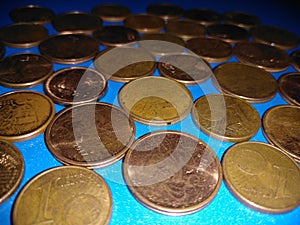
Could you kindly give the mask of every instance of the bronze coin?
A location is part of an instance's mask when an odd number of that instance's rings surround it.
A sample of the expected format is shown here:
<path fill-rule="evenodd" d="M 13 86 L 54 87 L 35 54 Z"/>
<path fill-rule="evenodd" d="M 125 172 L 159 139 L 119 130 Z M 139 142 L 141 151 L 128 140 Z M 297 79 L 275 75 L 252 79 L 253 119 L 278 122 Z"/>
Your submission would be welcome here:
<path fill-rule="evenodd" d="M 94 58 L 97 53 L 99 52 L 99 48 L 97 40 L 89 36 L 81 34 L 61 34 L 52 36 L 40 43 L 39 48 L 41 54 L 48 58 L 52 61 L 57 63 L 74 64 L 84 62 Z"/>
<path fill-rule="evenodd" d="M 101 4 L 103 5 L 99 5 L 95 6 L 92 10 L 92 13 L 96 15 L 102 19 L 106 21 L 117 22 L 122 21 L 131 14 L 131 10 L 127 7 L 123 5 L 117 4 Z"/>
<path fill-rule="evenodd" d="M 22 54 L 11 55 L 3 59 L 0 63 L 0 83 L 1 85 L 13 88 L 18 88 L 31 87 L 37 85 L 41 83 L 51 75 L 53 71 L 53 67 L 52 63 L 48 59 L 41 55 L 35 54 L 28 54 L 24 53 Z"/>
<path fill-rule="evenodd" d="M 4 56 L 6 51 L 5 52 L 5 47 L 0 41 L 0 59 Z"/>
<path fill-rule="evenodd" d="M 100 73 L 95 70 L 90 68 L 80 67 L 73 67 L 69 68 L 61 69 L 49 77 L 45 83 L 44 89 L 48 96 L 56 103 L 64 105 L 80 104 L 96 100 L 105 94 L 107 87 L 107 82 L 104 76 Z"/>
<path fill-rule="evenodd" d="M 293 51 L 290 55 L 292 65 L 296 68 L 295 69 L 299 71 L 300 73 L 300 50 L 295 50 L 297 51 Z"/>
<path fill-rule="evenodd" d="M 212 10 L 208 9 L 197 8 L 193 8 L 193 9 L 186 10 L 183 14 L 183 16 L 187 19 L 195 21 L 205 26 L 216 24 L 220 23 L 221 19 L 221 15 L 218 13 Z"/>
<path fill-rule="evenodd" d="M 220 187 L 222 179 L 222 171 L 219 160 L 213 150 L 205 143 L 201 140 L 188 134 L 176 131 L 158 131 L 143 136 L 135 142 L 126 155 L 123 164 L 123 175 L 128 186 L 133 195 L 141 204 L 154 211 L 164 214 L 175 216 L 190 214 L 198 211 L 202 209 L 210 203 L 216 195 Z"/>
<path fill-rule="evenodd" d="M 124 22 L 125 26 L 129 27 L 138 31 L 138 32 L 145 33 L 156 33 L 161 31 L 164 27 L 164 20 L 157 16 L 148 14 L 137 14 L 129 16 L 124 20 Z"/>
<path fill-rule="evenodd" d="M 247 29 L 260 25 L 260 18 L 255 15 L 240 11 L 227 11 L 229 12 L 225 12 L 223 16 L 223 20 L 228 24 L 232 24 L 243 28 Z"/>
<path fill-rule="evenodd" d="M 134 140 L 135 134 L 135 126 L 132 119 L 118 107 L 105 103 L 94 102 L 76 105 L 65 109 L 58 113 L 49 125 L 45 134 L 45 139 L 47 146 L 56 159 L 63 163 L 63 164 L 80 166 L 90 168 L 102 168 L 116 162 L 122 158 Z"/>
<path fill-rule="evenodd" d="M 48 37 L 48 30 L 43 26 L 38 24 L 24 23 L 15 23 L 17 24 L 12 24 L 5 26 L 0 29 L 0 40 L 6 45 L 11 47 L 20 48 L 27 48 L 31 47 L 36 46 L 42 41 Z"/>
<path fill-rule="evenodd" d="M 150 14 L 158 16 L 167 21 L 168 20 L 179 19 L 182 13 L 183 13 L 183 9 L 179 6 L 173 4 L 163 3 L 158 3 L 154 4 L 151 4 L 147 6 L 146 10 L 148 14 Z"/>
<path fill-rule="evenodd" d="M 281 76 L 278 81 L 279 91 L 282 97 L 289 103 L 295 105 L 300 106 L 300 91 L 299 93 L 300 87 L 300 73 L 289 73 Z"/>
<path fill-rule="evenodd" d="M 239 61 L 243 63 L 259 67 L 264 69 L 270 72 L 277 72 L 282 71 L 288 68 L 290 61 L 288 54 L 284 51 L 271 46 L 260 43 L 250 42 L 244 42 L 242 43 L 237 43 L 233 50 L 233 52 L 236 56 Z"/>
<path fill-rule="evenodd" d="M 235 43 L 243 41 L 247 41 L 249 37 L 249 33 L 245 29 L 234 25 L 228 24 L 217 24 L 215 25 L 211 25 L 207 27 L 206 27 L 208 35 L 212 37 L 218 38 L 224 41 L 231 43 Z"/>

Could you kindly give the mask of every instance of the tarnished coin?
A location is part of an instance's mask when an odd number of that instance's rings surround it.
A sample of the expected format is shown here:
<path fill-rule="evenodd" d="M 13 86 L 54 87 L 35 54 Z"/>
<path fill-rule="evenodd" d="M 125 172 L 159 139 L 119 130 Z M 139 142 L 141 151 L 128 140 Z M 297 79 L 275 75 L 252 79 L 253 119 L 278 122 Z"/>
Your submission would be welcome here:
<path fill-rule="evenodd" d="M 216 87 L 221 89 L 222 92 L 238 97 L 252 103 L 258 103 L 265 102 L 270 100 L 276 95 L 277 91 L 277 82 L 272 74 L 260 68 L 240 63 L 228 63 L 220 65 L 213 70 L 215 75 L 213 80 Z"/>
<path fill-rule="evenodd" d="M 232 24 L 243 28 L 247 29 L 260 25 L 260 18 L 255 15 L 240 11 L 229 11 L 224 13 L 223 18 L 224 22 L 228 24 Z"/>
<path fill-rule="evenodd" d="M 220 23 L 222 16 L 218 13 L 212 10 L 208 9 L 197 8 L 193 8 L 193 9 L 186 10 L 183 14 L 183 16 L 187 19 L 195 21 L 201 24 L 206 26 Z"/>
<path fill-rule="evenodd" d="M 0 42 L 0 60 L 5 54 L 5 49 L 4 45 Z"/>
<path fill-rule="evenodd" d="M 255 108 L 245 101 L 236 97 L 231 96 L 227 95 L 215 94 L 211 94 L 209 95 L 200 97 L 195 101 L 194 106 L 192 110 L 192 114 L 194 121 L 199 128 L 206 134 L 218 139 L 226 141 L 236 142 L 240 142 L 245 141 L 249 139 L 256 134 L 260 127 L 260 117 L 258 113 Z"/>
<path fill-rule="evenodd" d="M 146 9 L 147 13 L 152 14 L 158 16 L 167 21 L 168 20 L 179 19 L 182 13 L 183 13 L 183 9 L 179 6 L 173 4 L 163 3 L 157 3 L 155 4 L 150 4 Z"/>
<path fill-rule="evenodd" d="M 164 77 L 153 76 L 151 77 L 145 77 L 134 80 L 128 83 L 121 88 L 118 95 L 118 99 L 121 107 L 137 121 L 145 124 L 156 125 L 169 125 L 180 121 L 186 117 L 190 112 L 192 105 L 192 96 L 188 89 L 180 83 Z"/>
<path fill-rule="evenodd" d="M 0 138 L 10 141 L 21 141 L 30 139 L 38 135 L 44 131 L 54 116 L 55 112 L 54 105 L 51 99 L 45 95 L 37 92 L 29 91 L 17 91 L 3 94 L 0 97 Z"/>
<path fill-rule="evenodd" d="M 288 54 L 284 51 L 271 46 L 260 43 L 250 42 L 243 42 L 241 43 L 237 43 L 233 50 L 233 52 L 236 56 L 239 61 L 243 63 L 248 64 L 262 68 L 270 72 L 277 72 L 282 71 L 288 68 L 290 61 Z"/>
<path fill-rule="evenodd" d="M 297 51 L 293 51 L 290 55 L 292 65 L 294 66 L 296 70 L 300 71 L 300 50 L 295 50 Z"/>
<path fill-rule="evenodd" d="M 281 76 L 278 81 L 279 91 L 282 97 L 289 103 L 295 105 L 300 106 L 300 73 L 289 73 Z"/>
<path fill-rule="evenodd" d="M 80 104 L 91 101 L 95 101 L 99 98 L 105 94 L 107 87 L 107 82 L 104 76 L 100 73 L 95 70 L 90 68 L 80 67 L 73 67 L 69 68 L 61 69 L 49 77 L 45 83 L 45 91 L 50 98 L 56 103 L 65 105 Z"/>
<path fill-rule="evenodd" d="M 212 37 L 218 38 L 224 41 L 231 43 L 235 43 L 243 41 L 247 41 L 249 37 L 249 33 L 245 29 L 234 25 L 228 24 L 217 24 L 215 25 L 211 25 L 207 27 L 206 27 L 208 35 Z"/>
<path fill-rule="evenodd" d="M 11 47 L 20 48 L 27 48 L 35 46 L 48 37 L 48 30 L 43 26 L 38 24 L 24 23 L 15 23 L 17 24 L 12 24 L 5 26 L 0 29 L 0 40 L 6 45 Z"/>
<path fill-rule="evenodd" d="M 284 213 L 293 209 L 299 206 L 300 198 L 299 186 L 300 184 L 300 170 L 298 166 L 293 160 L 280 150 L 268 144 L 257 142 L 246 142 L 242 143 L 239 143 L 228 149 L 223 157 L 222 162 L 225 183 L 233 195 L 245 205 L 255 210 L 266 213 Z"/>
<path fill-rule="evenodd" d="M 41 55 L 35 54 L 29 54 L 26 53 L 22 54 L 11 55 L 3 59 L 0 63 L 0 83 L 1 85 L 13 88 L 18 88 L 31 87 L 41 83 L 48 77 L 52 74 L 53 70 L 53 65 L 48 59 Z"/>
<path fill-rule="evenodd" d="M 16 191 L 20 184 L 23 177 L 24 171 L 24 161 L 23 157 L 21 153 L 15 146 L 8 142 L 1 140 L 0 141 L 0 175 L 1 173 L 0 180 L 0 204 L 1 204 L 6 200 Z"/>
<path fill-rule="evenodd" d="M 90 168 L 102 168 L 116 162 L 122 158 L 134 140 L 135 134 L 135 126 L 132 119 L 127 116 L 120 108 L 106 103 L 94 102 L 96 103 L 87 103 L 69 107 L 58 113 L 48 127 L 45 134 L 45 141 L 50 151 L 54 156 L 58 160 L 64 164 L 80 166 Z"/>
<path fill-rule="evenodd" d="M 282 105 L 280 106 L 275 106 L 267 110 L 264 115 L 262 120 L 263 130 L 264 134 L 268 141 L 281 149 L 291 156 L 299 163 L 300 161 L 300 117 L 300 109 L 298 106 Z"/>
<path fill-rule="evenodd" d="M 219 160 L 212 149 L 205 143 L 201 140 L 188 134 L 176 131 L 158 131 L 143 136 L 135 142 L 126 155 L 123 165 L 123 172 L 125 180 L 130 190 L 134 196 L 141 204 L 154 211 L 164 214 L 175 216 L 190 214 L 199 211 L 210 203 L 216 195 L 220 187 L 222 179 L 222 171 Z"/>
<path fill-rule="evenodd" d="M 74 64 L 84 62 L 94 58 L 99 51 L 99 45 L 96 39 L 86 35 L 80 34 L 61 34 L 59 35 L 55 35 L 45 40 L 39 45 L 39 49 L 42 55 L 57 63 Z"/>
<path fill-rule="evenodd" d="M 122 21 L 131 14 L 131 10 L 127 7 L 123 5 L 117 4 L 101 4 L 103 5 L 99 5 L 95 6 L 92 10 L 92 13 L 96 15 L 102 19 L 106 21 L 116 22 L 121 21 Z"/>
<path fill-rule="evenodd" d="M 77 224 L 82 224 L 105 225 L 109 224 L 112 212 L 112 204 L 113 204 L 111 192 L 108 185 L 100 175 L 93 171 L 84 168 L 72 166 L 61 166 L 44 171 L 33 178 L 27 183 L 16 198 L 12 213 L 12 223 L 16 225 L 43 224 L 58 224 L 62 225 Z"/>
<path fill-rule="evenodd" d="M 161 31 L 164 27 L 164 20 L 157 16 L 148 14 L 137 14 L 129 16 L 124 20 L 124 22 L 125 26 L 129 27 L 138 31 L 138 32 L 145 33 L 156 33 Z"/>

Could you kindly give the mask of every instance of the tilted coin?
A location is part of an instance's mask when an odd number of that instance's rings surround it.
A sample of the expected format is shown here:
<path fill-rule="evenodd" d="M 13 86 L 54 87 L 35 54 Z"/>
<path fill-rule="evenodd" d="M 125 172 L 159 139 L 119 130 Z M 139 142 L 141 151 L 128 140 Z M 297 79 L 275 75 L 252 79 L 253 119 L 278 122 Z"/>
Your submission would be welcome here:
<path fill-rule="evenodd" d="M 223 171 L 225 183 L 233 195 L 245 205 L 255 210 L 266 213 L 285 213 L 299 206 L 300 198 L 299 186 L 300 184 L 300 169 L 296 163 L 287 155 L 278 149 L 270 145 L 259 142 L 243 142 L 235 145 L 228 149 L 223 157 L 222 162 Z"/>
<path fill-rule="evenodd" d="M 158 16 L 167 21 L 168 20 L 179 19 L 182 13 L 183 13 L 183 9 L 179 6 L 173 4 L 163 3 L 155 3 L 157 4 L 152 4 L 148 5 L 146 9 L 147 13 L 152 14 Z"/>
<path fill-rule="evenodd" d="M 92 13 L 96 15 L 102 19 L 106 21 L 116 22 L 121 21 L 122 21 L 131 14 L 131 10 L 127 7 L 123 5 L 117 4 L 101 4 L 103 5 L 98 5 L 94 7 L 93 6 Z"/>
<path fill-rule="evenodd" d="M 62 166 L 49 169 L 37 175 L 28 182 L 17 196 L 12 212 L 12 223 L 16 225 L 43 224 L 58 224 L 62 225 L 73 224 L 84 224 L 105 225 L 109 224 L 112 212 L 112 204 L 113 204 L 111 192 L 109 186 L 101 176 L 95 172 L 84 168 L 72 166 Z"/>
<path fill-rule="evenodd" d="M 176 131 L 158 131 L 143 136 L 135 142 L 126 155 L 123 164 L 123 174 L 126 182 L 130 190 L 134 196 L 140 203 L 154 211 L 164 214 L 175 216 L 190 214 L 199 211 L 210 203 L 216 195 L 220 187 L 222 179 L 222 171 L 219 160 L 212 149 L 205 143 L 201 140 L 188 134 Z"/>
<path fill-rule="evenodd" d="M 260 18 L 255 15 L 240 11 L 227 11 L 229 12 L 225 12 L 223 16 L 223 20 L 228 24 L 232 24 L 243 28 L 247 29 L 260 25 Z"/>
<path fill-rule="evenodd" d="M 34 54 L 22 53 L 24 54 L 20 54 L 12 55 L 8 56 L 1 61 L 0 62 L 0 84 L 7 87 L 18 88 L 31 87 L 41 83 L 51 75 L 53 71 L 53 67 L 52 62 L 43 56 L 42 55 Z"/>
<path fill-rule="evenodd" d="M 192 9 L 186 10 L 183 14 L 183 16 L 187 19 L 195 21 L 201 24 L 206 26 L 220 23 L 221 19 L 222 18 L 220 14 L 214 11 L 209 9 L 198 8 L 194 8 Z"/>
<path fill-rule="evenodd" d="M 235 43 L 243 41 L 247 41 L 249 37 L 249 33 L 245 29 L 234 25 L 228 24 L 217 24 L 215 25 L 211 25 L 207 27 L 206 27 L 208 35 L 212 37 L 218 38 L 224 41 L 231 43 Z"/>
<path fill-rule="evenodd" d="M 295 50 L 297 51 L 293 51 L 290 55 L 292 65 L 294 66 L 296 70 L 300 71 L 300 50 Z"/>
<path fill-rule="evenodd" d="M 3 94 L 0 97 L 0 138 L 10 141 L 21 141 L 30 139 L 38 135 L 44 131 L 54 116 L 55 112 L 54 105 L 51 99 L 45 95 L 37 92 L 29 91 L 17 91 Z"/>
<path fill-rule="evenodd" d="M 129 27 L 138 31 L 138 32 L 145 33 L 156 33 L 161 31 L 164 27 L 164 20 L 157 16 L 148 14 L 137 14 L 129 16 L 124 20 L 124 22 L 125 26 Z"/>
<path fill-rule="evenodd" d="M 5 54 L 5 47 L 0 41 L 0 60 Z"/>
<path fill-rule="evenodd" d="M 278 81 L 279 91 L 282 97 L 289 103 L 295 105 L 300 106 L 300 91 L 299 93 L 300 87 L 300 73 L 289 73 L 281 76 Z"/>

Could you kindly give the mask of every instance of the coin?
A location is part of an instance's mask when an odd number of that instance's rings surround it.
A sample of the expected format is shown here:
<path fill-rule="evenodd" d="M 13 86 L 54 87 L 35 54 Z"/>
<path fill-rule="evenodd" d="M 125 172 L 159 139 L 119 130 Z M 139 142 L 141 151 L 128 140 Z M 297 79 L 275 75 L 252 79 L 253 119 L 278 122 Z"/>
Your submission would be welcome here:
<path fill-rule="evenodd" d="M 186 47 L 202 58 L 206 60 L 208 62 L 223 62 L 228 60 L 232 55 L 232 49 L 231 44 L 222 40 L 210 37 L 198 37 L 200 38 L 195 38 L 191 39 L 186 42 Z"/>
<path fill-rule="evenodd" d="M 63 163 L 63 164 L 80 166 L 90 168 L 101 168 L 113 164 L 122 158 L 134 140 L 135 134 L 135 126 L 132 119 L 127 116 L 120 108 L 106 103 L 94 102 L 96 103 L 89 103 L 81 104 L 67 108 L 58 113 L 48 127 L 45 134 L 45 139 L 47 146 L 56 159 Z"/>
<path fill-rule="evenodd" d="M 259 67 L 264 69 L 270 72 L 277 72 L 282 71 L 288 68 L 290 61 L 289 57 L 286 52 L 283 51 L 272 46 L 266 45 L 261 43 L 249 42 L 245 42 L 241 43 L 237 43 L 234 48 L 233 51 L 239 61 L 243 63 Z"/>
<path fill-rule="evenodd" d="M 230 24 L 231 24 L 247 29 L 258 26 L 261 23 L 259 17 L 258 17 L 255 15 L 240 11 L 229 11 L 224 13 L 224 19 L 225 23 Z"/>
<path fill-rule="evenodd" d="M 300 106 L 300 96 L 299 92 L 300 84 L 300 73 L 289 73 L 281 76 L 278 81 L 279 91 L 282 97 L 289 103 L 295 105 Z"/>
<path fill-rule="evenodd" d="M 248 31 L 243 28 L 234 25 L 228 24 L 218 24 L 214 25 L 211 25 L 207 27 L 206 27 L 208 35 L 212 37 L 218 38 L 224 41 L 231 43 L 235 43 L 248 40 L 249 36 Z"/>
<path fill-rule="evenodd" d="M 81 34 L 61 34 L 52 36 L 40 43 L 39 48 L 41 54 L 48 58 L 52 61 L 58 63 L 72 64 L 84 62 L 94 58 L 97 53 L 99 52 L 98 43 L 95 39 L 89 36 Z"/>
<path fill-rule="evenodd" d="M 92 10 L 92 13 L 98 16 L 102 19 L 106 21 L 116 22 L 121 21 L 122 21 L 131 14 L 131 10 L 127 7 L 123 5 L 115 4 L 101 4 L 103 5 L 99 5 L 95 6 Z"/>
<path fill-rule="evenodd" d="M 166 21 L 168 20 L 179 19 L 182 13 L 183 13 L 183 9 L 179 6 L 173 4 L 163 3 L 157 3 L 155 4 L 151 4 L 147 6 L 146 10 L 148 14 L 150 14 L 155 15 L 160 17 Z"/>
<path fill-rule="evenodd" d="M 183 17 L 184 17 L 187 19 L 195 21 L 201 24 L 206 26 L 220 23 L 221 19 L 221 15 L 218 13 L 212 10 L 199 8 L 194 8 L 192 9 L 187 10 L 183 13 Z"/>
<path fill-rule="evenodd" d="M 4 45 L 0 42 L 0 60 L 5 54 L 5 49 Z"/>
<path fill-rule="evenodd" d="M 290 55 L 291 61 L 293 62 L 291 62 L 293 66 L 294 66 L 296 70 L 300 71 L 300 50 L 295 50 L 297 51 L 293 51 Z"/>
<path fill-rule="evenodd" d="M 280 150 L 268 144 L 257 142 L 246 142 L 242 143 L 239 143 L 228 149 L 223 157 L 222 164 L 225 183 L 233 195 L 240 201 L 247 206 L 255 210 L 266 213 L 285 213 L 299 206 L 300 198 L 299 186 L 300 184 L 300 170 L 298 166 L 293 160 Z"/>
<path fill-rule="evenodd" d="M 199 211 L 210 203 L 216 195 L 220 187 L 222 179 L 222 170 L 218 159 L 213 150 L 205 143 L 201 140 L 188 134 L 176 131 L 159 131 L 142 136 L 135 142 L 126 155 L 123 164 L 123 174 L 126 182 L 131 192 L 139 202 L 151 210 L 164 214 L 175 216 L 190 214 Z"/>
<path fill-rule="evenodd" d="M 0 39 L 5 45 L 16 48 L 27 48 L 36 46 L 42 41 L 48 37 L 48 30 L 43 26 L 38 24 L 22 23 L 17 23 L 15 24 L 6 25 L 0 29 Z"/>
<path fill-rule="evenodd" d="M 145 77 L 134 80 L 128 83 L 121 88 L 118 95 L 118 99 L 121 107 L 137 121 L 145 124 L 156 125 L 169 125 L 180 121 L 186 117 L 190 112 L 192 105 L 192 97 L 188 89 L 182 84 L 170 79 L 156 76 Z"/>
<path fill-rule="evenodd" d="M 192 109 L 192 113 L 193 119 L 197 126 L 206 134 L 218 139 L 226 141 L 235 142 L 240 142 L 245 141 L 249 139 L 256 134 L 260 127 L 260 117 L 258 113 L 255 108 L 245 101 L 236 97 L 231 96 L 227 95 L 215 94 L 209 94 L 211 95 L 202 96 L 196 100 Z"/>
<path fill-rule="evenodd" d="M 29 91 L 16 91 L 3 94 L 0 97 L 0 138 L 10 141 L 21 141 L 30 139 L 38 135 L 44 131 L 54 116 L 55 112 L 54 106 L 52 100 L 47 96 L 37 92 Z"/>
<path fill-rule="evenodd" d="M 247 101 L 251 103 L 260 103 L 268 101 L 272 99 L 276 95 L 277 91 L 277 82 L 272 74 L 260 68 L 240 63 L 234 63 L 230 63 L 222 64 L 215 68 L 214 69 L 214 73 L 215 75 L 213 80 L 216 87 L 222 90 L 222 92 L 238 97 Z"/>
<path fill-rule="evenodd" d="M 99 225 L 108 224 L 110 220 L 112 212 L 112 196 L 109 186 L 101 176 L 95 172 L 84 168 L 72 166 L 62 166 L 49 169 L 37 175 L 27 183 L 16 198 L 12 213 L 12 221 L 14 225 L 43 224 L 58 224 L 62 225 L 73 224 L 92 224 Z"/>
<path fill-rule="evenodd" d="M 164 20 L 159 17 L 154 15 L 144 14 L 134 14 L 136 15 L 131 15 L 127 17 L 124 21 L 125 26 L 129 27 L 138 31 L 138 32 L 145 33 L 156 33 L 161 31 L 164 27 Z"/>
<path fill-rule="evenodd" d="M 20 184 L 23 177 L 24 171 L 24 160 L 22 155 L 20 151 L 12 144 L 3 140 L 0 140 L 0 175 L 1 173 L 0 182 L 0 204 L 1 204 L 6 200 L 16 191 Z"/>
<path fill-rule="evenodd" d="M 51 62 L 46 58 L 41 55 L 24 53 L 20 54 L 12 55 L 8 56 L 1 61 L 0 62 L 0 83 L 1 85 L 13 88 L 18 88 L 31 87 L 41 83 L 49 76 L 53 73 L 53 66 Z"/>
<path fill-rule="evenodd" d="M 264 115 L 262 120 L 263 130 L 264 134 L 268 141 L 278 147 L 291 156 L 298 162 L 300 162 L 300 144 L 299 140 L 300 130 L 300 108 L 297 106 L 283 105 L 275 106 L 267 110 Z"/>
<path fill-rule="evenodd" d="M 103 75 L 95 70 L 90 68 L 80 67 L 73 67 L 69 68 L 65 68 L 58 71 L 49 77 L 45 83 L 45 91 L 50 98 L 56 103 L 65 105 L 80 104 L 91 101 L 95 101 L 99 98 L 104 95 L 107 89 L 107 82 Z"/>

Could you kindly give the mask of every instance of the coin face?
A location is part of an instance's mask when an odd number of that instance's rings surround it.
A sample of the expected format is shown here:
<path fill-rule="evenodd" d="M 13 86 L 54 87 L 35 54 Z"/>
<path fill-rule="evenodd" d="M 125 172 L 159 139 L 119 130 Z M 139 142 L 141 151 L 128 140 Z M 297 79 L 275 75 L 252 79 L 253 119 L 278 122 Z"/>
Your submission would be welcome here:
<path fill-rule="evenodd" d="M 276 106 L 271 108 L 266 111 L 263 117 L 263 130 L 264 134 L 268 141 L 281 149 L 291 156 L 297 161 L 300 162 L 300 144 L 299 139 L 300 129 L 300 108 L 296 106 L 282 105 L 280 106 Z"/>
<path fill-rule="evenodd" d="M 5 49 L 4 45 L 0 42 L 0 60 L 5 54 Z"/>
<path fill-rule="evenodd" d="M 92 13 L 96 15 L 102 19 L 106 21 L 117 22 L 122 21 L 131 14 L 131 10 L 127 7 L 123 5 L 115 4 L 104 4 L 96 6 L 92 9 Z"/>
<path fill-rule="evenodd" d="M 300 73 L 289 73 L 281 76 L 278 81 L 279 91 L 282 97 L 289 103 L 295 105 L 300 106 L 300 96 L 299 92 L 300 82 Z"/>
<path fill-rule="evenodd" d="M 122 158 L 134 140 L 135 134 L 135 127 L 132 119 L 127 116 L 120 108 L 106 103 L 90 103 L 80 104 L 76 106 L 69 107 L 60 112 L 53 120 L 48 127 L 45 136 L 46 143 L 50 151 L 54 156 L 58 160 L 64 164 L 80 166 L 90 168 L 99 168 L 104 167 L 116 162 Z"/>
<path fill-rule="evenodd" d="M 300 71 L 300 50 L 295 50 L 297 51 L 293 51 L 290 55 L 292 65 L 294 66 L 296 70 Z"/>
<path fill-rule="evenodd" d="M 0 128 L 0 138 L 10 141 L 21 141 L 30 139 L 38 135 L 44 131 L 54 116 L 55 112 L 54 106 L 52 100 L 45 95 L 41 94 L 37 92 L 29 91 L 17 91 L 7 93 L 0 96 L 0 123 L 2 124 Z"/>
<path fill-rule="evenodd" d="M 167 21 L 168 20 L 179 19 L 182 13 L 183 13 L 183 9 L 179 6 L 173 4 L 161 3 L 157 3 L 155 4 L 150 4 L 146 9 L 147 13 L 152 14 L 158 16 Z"/>
<path fill-rule="evenodd" d="M 230 24 L 231 24 L 247 29 L 258 26 L 261 23 L 259 17 L 258 17 L 255 15 L 240 11 L 229 11 L 224 13 L 224 18 L 225 23 Z"/>
<path fill-rule="evenodd" d="M 7 87 L 18 88 L 31 87 L 41 83 L 48 77 L 52 74 L 53 70 L 53 66 L 51 62 L 46 58 L 41 55 L 35 54 L 28 54 L 24 53 L 24 54 L 11 55 L 3 59 L 0 63 L 0 84 Z"/>
<path fill-rule="evenodd" d="M 187 10 L 183 13 L 183 16 L 187 19 L 195 21 L 205 26 L 216 24 L 220 23 L 221 19 L 221 15 L 218 13 L 212 10 L 199 8 L 195 8 Z"/>
<path fill-rule="evenodd" d="M 230 43 L 235 43 L 248 40 L 249 36 L 248 31 L 243 28 L 234 25 L 228 24 L 214 24 L 216 25 L 211 25 L 207 27 L 206 27 L 208 35 L 212 37 L 218 38 Z"/>
<path fill-rule="evenodd" d="M 161 31 L 164 27 L 164 20 L 159 17 L 154 15 L 144 14 L 136 14 L 134 15 L 128 16 L 124 21 L 125 26 L 129 27 L 138 31 L 138 32 L 145 33 L 156 33 Z"/>
<path fill-rule="evenodd" d="M 280 150 L 268 144 L 257 142 L 246 142 L 242 143 L 239 143 L 228 149 L 223 157 L 222 164 L 225 183 L 233 195 L 244 204 L 253 209 L 266 213 L 284 213 L 293 209 L 299 206 L 300 196 L 299 188 L 300 182 L 300 170 L 298 166 L 293 160 Z"/>
<path fill-rule="evenodd" d="M 109 187 L 103 178 L 97 173 L 85 168 L 70 166 L 63 166 L 46 170 L 36 176 L 27 183 L 17 197 L 13 208 L 12 217 L 12 222 L 17 225 L 21 224 L 23 225 L 41 223 L 59 224 L 63 225 L 72 224 L 91 224 L 100 225 L 109 223 L 112 212 L 112 197 Z"/>
<path fill-rule="evenodd" d="M 126 182 L 130 190 L 134 196 L 140 203 L 154 211 L 164 214 L 176 216 L 190 214 L 200 210 L 210 203 L 217 193 L 221 184 L 222 176 L 221 168 L 218 158 L 208 145 L 199 139 L 188 134 L 175 131 L 158 131 L 153 133 L 147 134 L 137 140 L 130 149 L 126 155 L 123 165 L 123 174 Z"/>

